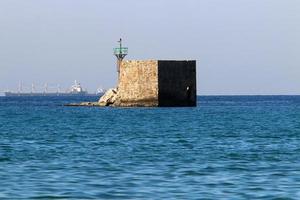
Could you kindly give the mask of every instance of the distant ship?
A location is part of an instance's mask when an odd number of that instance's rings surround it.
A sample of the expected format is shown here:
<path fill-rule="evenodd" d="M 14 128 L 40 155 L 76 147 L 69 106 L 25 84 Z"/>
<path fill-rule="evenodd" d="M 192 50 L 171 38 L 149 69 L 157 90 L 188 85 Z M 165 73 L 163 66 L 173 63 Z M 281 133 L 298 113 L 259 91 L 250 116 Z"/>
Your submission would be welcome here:
<path fill-rule="evenodd" d="M 4 92 L 5 96 L 9 97 L 24 96 L 64 96 L 62 97 L 71 96 L 101 96 L 103 95 L 105 91 L 102 89 L 98 89 L 96 93 L 89 93 L 82 88 L 81 84 L 76 81 L 75 80 L 75 84 L 71 86 L 69 90 L 65 92 L 61 92 L 59 86 L 56 92 L 48 92 L 48 87 L 46 83 L 45 88 L 46 89 L 42 92 L 35 92 L 34 88 L 35 88 L 33 84 L 30 92 L 23 92 L 22 90 L 22 86 L 20 83 L 18 92 L 12 92 L 10 91 Z"/>

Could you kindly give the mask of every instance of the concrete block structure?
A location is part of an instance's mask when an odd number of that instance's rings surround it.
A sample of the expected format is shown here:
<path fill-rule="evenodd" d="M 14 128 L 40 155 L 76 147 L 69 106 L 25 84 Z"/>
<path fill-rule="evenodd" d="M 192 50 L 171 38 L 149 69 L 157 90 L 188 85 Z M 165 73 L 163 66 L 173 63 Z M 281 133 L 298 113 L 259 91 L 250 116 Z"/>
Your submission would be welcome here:
<path fill-rule="evenodd" d="M 124 60 L 120 66 L 120 70 L 118 88 L 118 98 L 114 105 L 115 106 L 162 106 L 166 107 L 177 106 L 196 106 L 196 60 L 184 60 L 180 61 L 176 60 Z"/>

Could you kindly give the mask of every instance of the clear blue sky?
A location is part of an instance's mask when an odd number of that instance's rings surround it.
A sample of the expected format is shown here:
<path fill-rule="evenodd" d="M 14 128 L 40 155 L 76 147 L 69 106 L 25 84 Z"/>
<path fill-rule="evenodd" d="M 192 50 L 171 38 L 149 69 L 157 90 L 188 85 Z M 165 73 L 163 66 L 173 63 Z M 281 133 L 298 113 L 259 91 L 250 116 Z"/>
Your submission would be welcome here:
<path fill-rule="evenodd" d="M 29 85 L 33 82 L 37 84 L 49 83 L 55 85 L 59 84 L 63 87 L 67 87 L 72 84 L 75 79 L 80 81 L 91 93 L 100 85 L 107 87 L 114 87 L 116 80 L 115 58 L 112 54 L 112 48 L 117 45 L 117 40 L 122 36 L 125 45 L 129 47 L 129 54 L 127 59 L 197 59 L 197 79 L 198 94 L 300 94 L 300 0 L 150 0 L 40 0 L 0 0 L 0 90 L 9 89 L 16 89 L 19 81 Z"/>

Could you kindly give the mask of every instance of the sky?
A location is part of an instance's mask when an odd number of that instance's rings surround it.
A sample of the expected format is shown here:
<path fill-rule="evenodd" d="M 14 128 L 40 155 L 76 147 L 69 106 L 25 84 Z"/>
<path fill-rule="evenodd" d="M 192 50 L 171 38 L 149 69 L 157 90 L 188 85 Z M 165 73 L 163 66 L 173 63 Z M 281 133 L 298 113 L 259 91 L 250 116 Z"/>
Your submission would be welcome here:
<path fill-rule="evenodd" d="M 62 88 L 68 88 L 77 79 L 89 92 L 94 92 L 100 86 L 106 88 L 114 87 L 117 81 L 116 60 L 113 54 L 113 48 L 117 46 L 119 38 L 123 38 L 123 45 L 129 47 L 129 53 L 126 59 L 167 59 L 186 60 L 191 59 L 197 61 L 197 91 L 199 95 L 245 95 L 300 94 L 300 0 L 294 0 L 150 0 L 57 0 L 0 0 L 0 92 L 7 90 L 17 90 L 19 82 L 22 82 L 25 88 L 34 83 L 38 89 L 47 83 L 54 88 L 59 84 Z"/>

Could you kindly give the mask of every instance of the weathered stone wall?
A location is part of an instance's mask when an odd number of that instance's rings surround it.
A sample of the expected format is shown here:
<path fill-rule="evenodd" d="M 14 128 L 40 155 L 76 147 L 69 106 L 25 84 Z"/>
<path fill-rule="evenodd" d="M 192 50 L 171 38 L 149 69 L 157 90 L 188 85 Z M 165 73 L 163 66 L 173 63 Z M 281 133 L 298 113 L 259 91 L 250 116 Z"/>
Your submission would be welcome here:
<path fill-rule="evenodd" d="M 158 61 L 154 60 L 139 61 L 131 60 L 126 60 L 122 62 L 120 69 L 120 73 L 118 89 L 118 98 L 114 106 L 158 106 Z"/>
<path fill-rule="evenodd" d="M 158 63 L 158 74 L 159 96 L 159 106 L 196 106 L 196 61 L 167 61 L 159 60 Z"/>
<path fill-rule="evenodd" d="M 132 60 L 128 61 L 123 61 L 120 67 L 120 75 L 116 101 L 111 105 L 116 106 L 196 106 L 196 61 L 166 61 L 158 60 L 137 61 Z"/>

